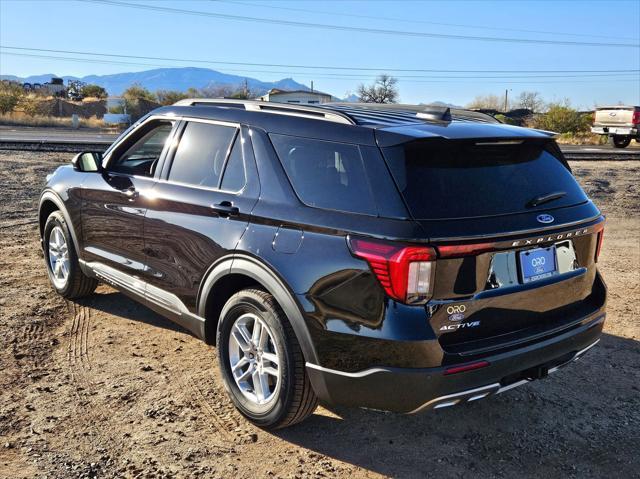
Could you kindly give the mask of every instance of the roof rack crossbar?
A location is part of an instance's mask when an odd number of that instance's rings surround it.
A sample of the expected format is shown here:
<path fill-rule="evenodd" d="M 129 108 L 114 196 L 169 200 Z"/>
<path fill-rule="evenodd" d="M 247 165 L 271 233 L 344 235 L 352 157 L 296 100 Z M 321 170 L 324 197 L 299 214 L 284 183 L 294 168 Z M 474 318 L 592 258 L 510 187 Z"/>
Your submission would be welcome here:
<path fill-rule="evenodd" d="M 184 99 L 174 103 L 174 106 L 211 106 L 233 108 L 243 108 L 248 111 L 259 111 L 269 113 L 318 119 L 339 123 L 353 125 L 358 123 L 348 115 L 340 111 L 323 109 L 318 107 L 310 106 L 283 104 L 251 100 L 230 99 L 208 98 L 199 99 L 195 98 L 193 99 Z"/>

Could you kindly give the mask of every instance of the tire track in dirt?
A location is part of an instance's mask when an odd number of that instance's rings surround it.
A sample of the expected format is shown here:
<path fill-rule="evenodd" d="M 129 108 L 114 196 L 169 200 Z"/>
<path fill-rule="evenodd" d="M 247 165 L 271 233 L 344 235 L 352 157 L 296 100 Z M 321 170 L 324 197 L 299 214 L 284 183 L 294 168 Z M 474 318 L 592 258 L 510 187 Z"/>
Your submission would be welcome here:
<path fill-rule="evenodd" d="M 77 401 L 76 408 L 78 415 L 84 418 L 83 422 L 91 431 L 97 443 L 105 450 L 109 450 L 111 454 L 118 456 L 124 451 L 125 445 L 123 441 L 114 437 L 104 425 L 108 424 L 113 415 L 105 406 L 103 401 L 94 399 L 98 390 L 98 386 L 91 378 L 91 362 L 89 354 L 90 348 L 91 307 L 78 304 L 67 300 L 68 313 L 71 318 L 71 323 L 67 331 L 67 369 L 74 384 L 74 393 Z M 125 411 L 125 415 L 129 412 Z"/>
<path fill-rule="evenodd" d="M 240 425 L 239 421 L 233 417 L 234 412 L 229 407 L 225 407 L 218 402 L 210 401 L 206 396 L 199 385 L 203 381 L 193 375 L 187 375 L 183 381 L 185 394 L 185 398 L 188 402 L 195 403 L 199 408 L 205 412 L 205 420 L 208 426 L 217 433 L 225 440 L 222 444 L 226 441 L 232 442 L 236 440 L 236 434 L 233 433 Z M 216 395 L 219 395 L 219 391 L 216 391 Z M 185 393 L 190 390 L 190 394 Z"/>

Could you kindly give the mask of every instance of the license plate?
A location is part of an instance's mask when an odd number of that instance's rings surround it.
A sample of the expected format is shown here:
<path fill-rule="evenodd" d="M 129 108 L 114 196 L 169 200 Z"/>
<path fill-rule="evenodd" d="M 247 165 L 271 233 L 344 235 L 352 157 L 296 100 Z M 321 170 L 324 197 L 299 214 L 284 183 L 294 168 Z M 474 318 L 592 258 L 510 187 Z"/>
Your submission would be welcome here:
<path fill-rule="evenodd" d="M 519 254 L 521 273 L 523 282 L 526 283 L 550 277 L 557 274 L 556 250 L 555 245 L 545 248 L 539 248 L 520 252 Z"/>

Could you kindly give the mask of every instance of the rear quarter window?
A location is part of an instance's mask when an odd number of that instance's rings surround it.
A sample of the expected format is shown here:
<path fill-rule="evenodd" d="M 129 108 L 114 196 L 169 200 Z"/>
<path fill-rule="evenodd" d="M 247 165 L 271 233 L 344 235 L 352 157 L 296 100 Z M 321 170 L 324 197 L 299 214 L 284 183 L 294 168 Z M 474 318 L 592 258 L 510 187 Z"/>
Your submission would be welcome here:
<path fill-rule="evenodd" d="M 271 134 L 270 138 L 288 177 L 296 193 L 302 202 L 309 206 L 355 213 L 375 215 L 376 210 L 359 147 L 355 145 L 275 134 Z"/>

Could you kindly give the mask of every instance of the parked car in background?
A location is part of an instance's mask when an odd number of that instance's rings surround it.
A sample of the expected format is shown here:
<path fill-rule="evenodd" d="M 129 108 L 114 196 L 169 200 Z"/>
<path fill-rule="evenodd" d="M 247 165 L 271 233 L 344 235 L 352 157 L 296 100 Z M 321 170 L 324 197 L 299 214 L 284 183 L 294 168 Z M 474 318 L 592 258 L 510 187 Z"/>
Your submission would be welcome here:
<path fill-rule="evenodd" d="M 612 145 L 618 148 L 624 148 L 628 146 L 633 138 L 640 142 L 640 106 L 608 106 L 596 108 L 594 115 L 594 122 L 590 132 L 597 134 L 607 135 Z"/>
<path fill-rule="evenodd" d="M 320 107 L 212 99 L 186 100 L 154 111 L 133 125 L 104 154 L 80 153 L 70 165 L 61 167 L 48 179 L 39 206 L 40 231 L 48 275 L 55 290 L 69 300 L 93 293 L 98 281 L 106 282 L 182 325 L 197 337 L 217 346 L 218 361 L 225 387 L 239 411 L 262 428 L 279 428 L 304 420 L 319 402 L 411 413 L 474 401 L 543 378 L 580 358 L 599 341 L 605 318 L 606 288 L 597 268 L 605 219 L 581 189 L 553 138 L 546 132 L 505 125 L 482 113 L 410 105 L 326 104 Z M 210 367 L 209 358 L 202 358 L 202 368 Z"/>

